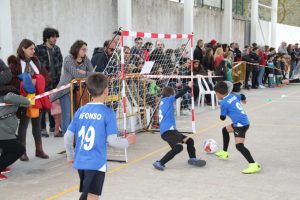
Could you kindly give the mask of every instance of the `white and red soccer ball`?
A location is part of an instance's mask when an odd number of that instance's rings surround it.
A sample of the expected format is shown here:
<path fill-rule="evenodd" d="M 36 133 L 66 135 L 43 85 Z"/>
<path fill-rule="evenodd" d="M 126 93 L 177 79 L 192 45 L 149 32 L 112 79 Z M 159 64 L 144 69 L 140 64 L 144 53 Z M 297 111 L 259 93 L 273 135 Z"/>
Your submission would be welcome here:
<path fill-rule="evenodd" d="M 217 152 L 218 148 L 217 143 L 214 139 L 209 139 L 205 140 L 204 144 L 204 148 L 203 146 L 205 152 L 208 153 L 213 153 Z"/>

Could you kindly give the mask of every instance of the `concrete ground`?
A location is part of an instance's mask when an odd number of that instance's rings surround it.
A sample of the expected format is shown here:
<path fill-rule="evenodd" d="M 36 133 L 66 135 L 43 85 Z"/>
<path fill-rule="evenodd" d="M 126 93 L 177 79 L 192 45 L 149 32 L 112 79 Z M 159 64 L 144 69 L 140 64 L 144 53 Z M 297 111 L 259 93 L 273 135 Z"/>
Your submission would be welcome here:
<path fill-rule="evenodd" d="M 219 160 L 216 156 L 203 153 L 203 140 L 210 138 L 214 138 L 222 149 L 222 139 L 221 130 L 224 125 L 231 123 L 227 120 L 223 122 L 219 120 L 219 109 L 212 111 L 210 107 L 206 107 L 197 112 L 197 134 L 192 135 L 194 138 L 198 156 L 208 161 L 207 165 L 201 169 L 187 165 L 188 156 L 185 151 L 174 158 L 167 166 L 166 170 L 162 172 L 154 169 L 152 163 L 163 156 L 170 148 L 160 138 L 158 134 L 144 133 L 138 134 L 138 143 L 129 148 L 129 160 L 128 164 L 120 163 L 109 163 L 109 171 L 107 175 L 101 199 L 112 200 L 167 200 L 171 199 L 188 200 L 200 199 L 245 200 L 261 199 L 266 200 L 300 200 L 300 161 L 297 150 L 300 146 L 300 105 L 300 85 L 290 85 L 283 88 L 243 91 L 247 97 L 247 103 L 244 107 L 249 117 L 251 125 L 247 134 L 246 145 L 251 152 L 255 160 L 261 164 L 262 170 L 260 174 L 243 175 L 240 171 L 247 167 L 247 162 L 235 148 L 232 136 L 229 149 L 230 157 L 228 161 Z M 58 154 L 63 148 L 63 138 L 51 138 L 43 139 L 45 150 L 50 156 L 50 160 L 44 160 L 34 157 L 34 148 L 31 131 L 28 131 L 27 146 L 30 162 L 22 162 L 18 161 L 12 166 L 13 172 L 8 175 L 8 179 L 0 182 L 0 200 L 16 199 L 25 200 L 55 199 L 60 200 L 73 200 L 79 198 L 77 172 L 67 165 L 64 154 Z M 178 130 L 184 130 L 189 129 L 190 117 L 181 117 L 178 121 Z"/>

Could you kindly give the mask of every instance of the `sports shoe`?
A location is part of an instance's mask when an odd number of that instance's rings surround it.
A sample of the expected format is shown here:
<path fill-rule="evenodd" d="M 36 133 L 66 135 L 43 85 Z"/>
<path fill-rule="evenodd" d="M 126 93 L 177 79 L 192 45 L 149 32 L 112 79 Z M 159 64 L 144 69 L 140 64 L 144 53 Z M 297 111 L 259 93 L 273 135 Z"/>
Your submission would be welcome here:
<path fill-rule="evenodd" d="M 7 179 L 7 177 L 5 175 L 1 174 L 0 175 L 0 181 Z"/>
<path fill-rule="evenodd" d="M 49 131 L 51 133 L 55 133 L 55 128 L 53 127 L 54 128 L 50 128 Z"/>
<path fill-rule="evenodd" d="M 257 86 L 261 89 L 265 89 L 266 87 L 262 85 Z"/>
<path fill-rule="evenodd" d="M 206 165 L 206 161 L 204 160 L 199 159 L 195 158 L 191 158 L 188 160 L 188 164 L 193 165 L 198 167 L 202 167 Z"/>
<path fill-rule="evenodd" d="M 44 137 L 49 137 L 49 135 L 46 129 L 42 129 L 41 132 L 41 136 Z"/>
<path fill-rule="evenodd" d="M 158 170 L 163 171 L 165 168 L 165 166 L 158 161 L 157 160 L 154 164 L 153 162 L 153 166 Z"/>
<path fill-rule="evenodd" d="M 3 174 L 8 173 L 12 171 L 10 168 L 5 168 L 4 170 L 0 171 L 0 174 Z"/>
<path fill-rule="evenodd" d="M 59 133 L 54 133 L 54 137 L 64 137 L 64 136 L 62 132 L 62 131 L 57 132 Z"/>
<path fill-rule="evenodd" d="M 261 171 L 261 166 L 257 163 L 250 163 L 248 168 L 242 171 L 242 173 L 247 174 L 257 173 Z"/>
<path fill-rule="evenodd" d="M 224 160 L 228 160 L 229 155 L 228 152 L 227 152 L 223 150 L 216 152 L 215 155 L 223 159 Z"/>

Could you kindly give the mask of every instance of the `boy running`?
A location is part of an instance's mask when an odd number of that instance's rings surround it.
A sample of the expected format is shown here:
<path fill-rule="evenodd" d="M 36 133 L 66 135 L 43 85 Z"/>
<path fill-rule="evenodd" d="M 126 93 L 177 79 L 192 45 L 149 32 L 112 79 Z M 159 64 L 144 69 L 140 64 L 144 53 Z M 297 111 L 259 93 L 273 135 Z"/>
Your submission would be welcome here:
<path fill-rule="evenodd" d="M 108 94 L 108 82 L 106 76 L 101 73 L 96 73 L 89 76 L 86 82 L 88 91 L 92 97 L 92 101 L 83 107 L 79 108 L 69 126 L 64 138 L 68 161 L 72 163 L 74 157 L 74 168 L 78 170 L 80 181 L 80 186 L 79 190 L 82 194 L 79 200 L 97 200 L 101 194 L 107 167 L 107 153 L 106 149 L 107 143 L 112 146 L 118 148 L 127 148 L 129 144 L 133 142 L 133 138 L 129 137 L 126 139 L 117 137 L 118 130 L 117 129 L 117 124 L 115 112 L 103 104 Z M 75 154 L 74 156 L 73 143 L 74 135 L 76 140 Z"/>
<path fill-rule="evenodd" d="M 245 136 L 247 131 L 249 127 L 249 121 L 247 116 L 240 103 L 240 101 L 246 104 L 246 97 L 242 94 L 232 94 L 228 93 L 228 85 L 224 82 L 220 82 L 216 84 L 214 89 L 219 100 L 223 100 L 220 102 L 221 112 L 220 119 L 225 121 L 227 114 L 233 122 L 232 124 L 227 126 L 222 129 L 223 139 L 223 150 L 216 153 L 217 156 L 225 160 L 227 160 L 229 156 L 228 151 L 227 153 L 230 138 L 229 133 L 234 133 L 236 147 L 246 159 L 249 163 L 249 167 L 241 172 L 247 174 L 255 173 L 261 171 L 261 168 L 259 164 L 255 162 L 251 155 L 250 151 L 244 146 Z"/>

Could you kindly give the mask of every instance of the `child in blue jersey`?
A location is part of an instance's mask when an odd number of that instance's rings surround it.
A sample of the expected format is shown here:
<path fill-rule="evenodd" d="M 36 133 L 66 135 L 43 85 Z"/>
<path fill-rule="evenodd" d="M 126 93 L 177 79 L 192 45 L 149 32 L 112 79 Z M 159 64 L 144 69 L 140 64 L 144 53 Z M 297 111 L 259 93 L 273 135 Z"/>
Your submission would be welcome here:
<path fill-rule="evenodd" d="M 261 169 L 260 165 L 254 161 L 249 150 L 244 146 L 245 136 L 250 124 L 247 116 L 240 102 L 246 103 L 246 97 L 242 94 L 232 94 L 228 92 L 228 85 L 224 82 L 220 82 L 216 84 L 214 89 L 216 93 L 217 98 L 221 100 L 220 104 L 221 110 L 220 120 L 225 120 L 227 115 L 230 117 L 233 123 L 227 126 L 222 129 L 223 139 L 223 150 L 216 153 L 217 156 L 225 160 L 227 160 L 229 156 L 228 151 L 227 153 L 230 138 L 229 133 L 234 133 L 236 147 L 246 159 L 249 163 L 249 167 L 241 172 L 247 174 L 259 172 Z"/>
<path fill-rule="evenodd" d="M 176 99 L 183 96 L 192 86 L 192 82 L 190 81 L 187 86 L 182 89 L 176 96 L 174 90 L 172 87 L 167 87 L 163 88 L 162 93 L 162 98 L 160 103 L 159 112 L 160 134 L 163 140 L 167 142 L 170 145 L 171 149 L 161 160 L 155 162 L 153 165 L 156 169 L 163 171 L 165 168 L 165 164 L 172 159 L 179 153 L 183 150 L 182 144 L 187 144 L 187 149 L 189 156 L 188 164 L 194 165 L 200 167 L 204 166 L 207 162 L 196 158 L 196 151 L 194 145 L 194 140 L 184 135 L 176 130 L 176 126 L 174 114 L 174 103 Z"/>
<path fill-rule="evenodd" d="M 112 146 L 118 148 L 127 148 L 129 144 L 133 142 L 132 136 L 126 139 L 117 137 L 118 130 L 117 129 L 117 124 L 115 112 L 103 104 L 108 94 L 108 82 L 106 76 L 101 73 L 94 73 L 88 77 L 86 82 L 88 91 L 92 97 L 92 101 L 83 107 L 79 108 L 69 126 L 64 138 L 68 161 L 73 163 L 74 168 L 78 170 L 80 181 L 80 187 L 79 191 L 83 193 L 78 200 L 91 199 L 98 199 L 101 194 L 107 166 L 107 153 L 106 149 L 107 143 Z M 75 154 L 73 148 L 73 141 L 75 135 L 76 143 Z"/>

